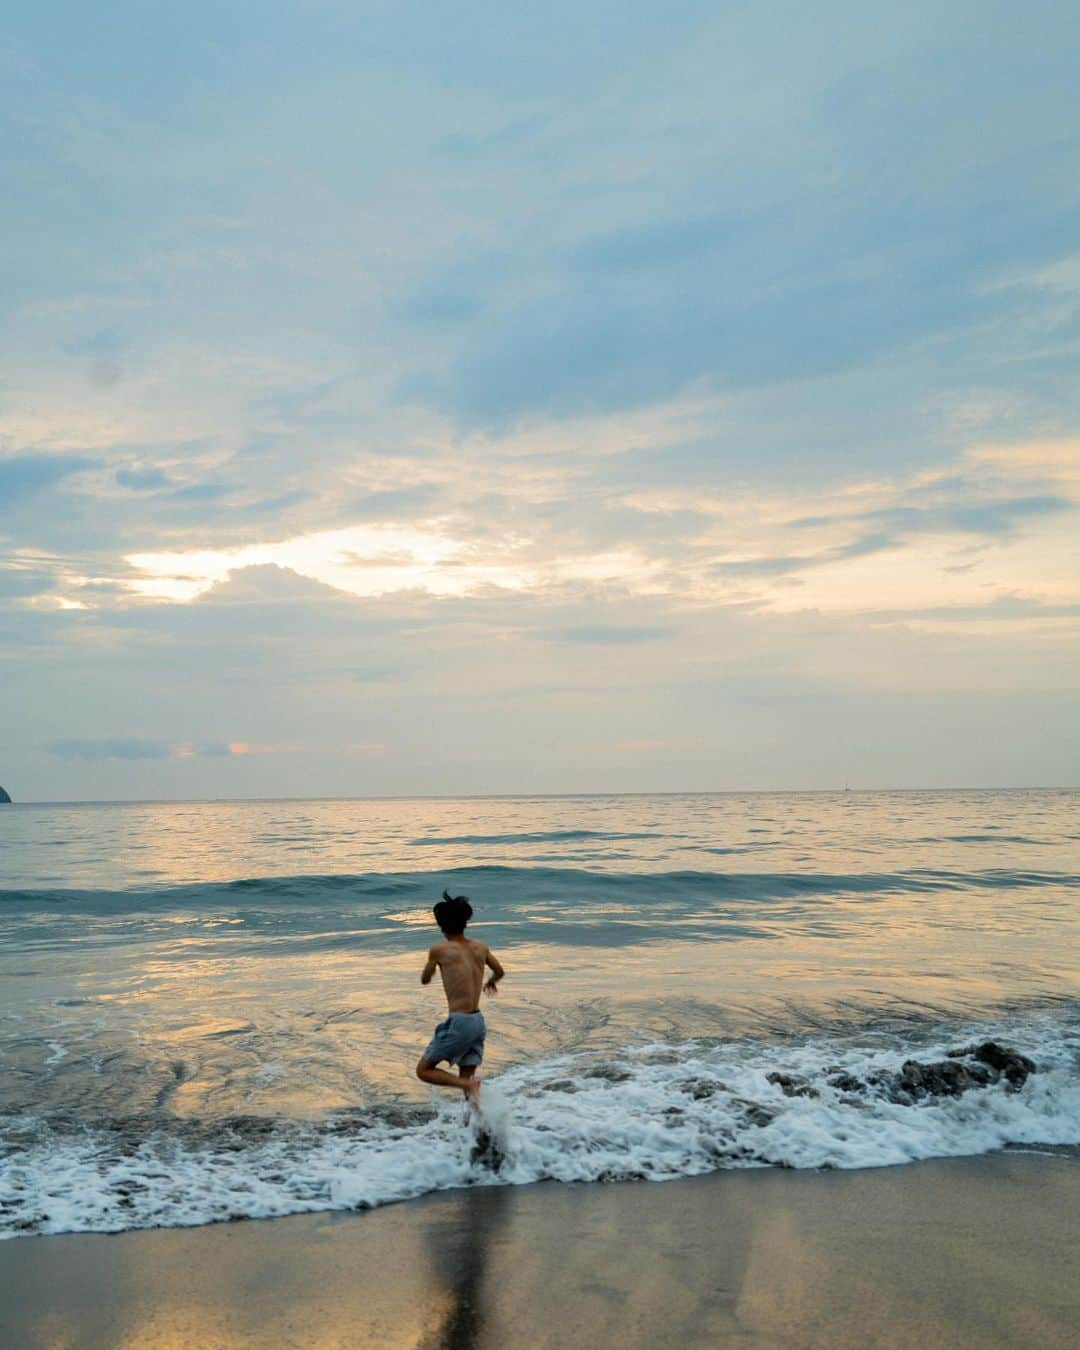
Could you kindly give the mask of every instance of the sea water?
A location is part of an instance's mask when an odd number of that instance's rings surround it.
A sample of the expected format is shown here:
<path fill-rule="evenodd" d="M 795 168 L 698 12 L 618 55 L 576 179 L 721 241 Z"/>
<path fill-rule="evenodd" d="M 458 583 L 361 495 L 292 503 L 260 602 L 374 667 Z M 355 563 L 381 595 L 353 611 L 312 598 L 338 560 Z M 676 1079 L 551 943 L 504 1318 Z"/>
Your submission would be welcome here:
<path fill-rule="evenodd" d="M 1071 1148 L 1080 1142 L 1080 793 L 983 791 L 93 804 L 0 807 L 0 1235 L 109 1230 L 385 1204 L 444 1187 L 689 1176 L 725 1167 L 859 1168 L 1014 1147 Z M 434 931 L 429 908 L 444 888 L 470 896 L 477 915 L 470 931 L 493 947 L 509 972 L 498 997 L 487 1001 L 488 1128 L 498 1148 L 481 1150 L 464 1101 L 418 1083 L 412 1069 L 442 1013 L 437 985 L 422 989 L 417 978 Z M 1036 1067 L 1021 1083 L 993 1073 L 957 1092 L 898 1092 L 905 1062 L 978 1064 L 965 1052 L 987 1040 L 1027 1056 Z"/>

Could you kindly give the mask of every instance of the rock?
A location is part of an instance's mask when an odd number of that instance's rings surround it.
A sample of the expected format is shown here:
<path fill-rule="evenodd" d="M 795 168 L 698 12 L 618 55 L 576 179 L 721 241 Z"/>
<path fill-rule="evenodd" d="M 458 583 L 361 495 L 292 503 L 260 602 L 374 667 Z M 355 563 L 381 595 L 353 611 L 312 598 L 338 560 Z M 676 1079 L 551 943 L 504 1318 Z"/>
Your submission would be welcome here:
<path fill-rule="evenodd" d="M 967 1067 L 953 1059 L 929 1063 L 909 1060 L 902 1065 L 895 1089 L 894 1098 L 907 1096 L 916 1099 L 927 1096 L 958 1096 L 977 1081 Z"/>
<path fill-rule="evenodd" d="M 717 1091 L 725 1090 L 723 1084 L 708 1080 L 692 1081 L 680 1085 L 682 1091 L 687 1092 L 693 1100 L 705 1100 L 713 1096 Z"/>
<path fill-rule="evenodd" d="M 633 1075 L 628 1071 L 617 1066 L 609 1065 L 600 1065 L 587 1071 L 583 1076 L 592 1079 L 600 1079 L 615 1083 L 620 1083 L 630 1080 Z"/>
<path fill-rule="evenodd" d="M 862 1092 L 865 1086 L 861 1079 L 845 1071 L 838 1071 L 828 1081 L 830 1086 L 844 1093 Z"/>
<path fill-rule="evenodd" d="M 609 1168 L 601 1171 L 595 1178 L 597 1182 L 605 1184 L 624 1181 L 645 1181 L 649 1180 L 648 1174 L 635 1168 L 622 1171 L 613 1168 Z"/>
<path fill-rule="evenodd" d="M 1004 1077 L 1009 1090 L 1016 1091 L 1036 1069 L 1036 1065 L 1025 1056 L 991 1041 L 950 1052 L 950 1059 L 931 1063 L 909 1060 L 902 1065 L 900 1074 L 891 1078 L 878 1076 L 877 1081 L 894 1101 L 905 1103 L 931 1096 L 957 1096 L 971 1088 L 992 1085 Z"/>
<path fill-rule="evenodd" d="M 11 804 L 12 800 L 10 796 L 4 788 L 0 786 L 0 804 Z"/>
<path fill-rule="evenodd" d="M 1021 1086 L 1029 1075 L 1037 1070 L 1033 1061 L 1019 1052 L 1007 1049 L 992 1041 L 988 1041 L 976 1046 L 969 1047 L 964 1053 L 979 1062 L 1004 1075 L 1007 1081 L 1015 1087 Z"/>
<path fill-rule="evenodd" d="M 760 1128 L 764 1128 L 776 1119 L 777 1112 L 759 1103 L 745 1099 L 735 1099 L 732 1104 L 742 1108 L 743 1112 L 743 1117 L 747 1122 Z"/>
<path fill-rule="evenodd" d="M 785 1095 L 791 1097 L 798 1096 L 815 1097 L 819 1095 L 816 1089 L 803 1079 L 796 1076 L 774 1072 L 766 1075 L 767 1081 L 780 1087 Z"/>

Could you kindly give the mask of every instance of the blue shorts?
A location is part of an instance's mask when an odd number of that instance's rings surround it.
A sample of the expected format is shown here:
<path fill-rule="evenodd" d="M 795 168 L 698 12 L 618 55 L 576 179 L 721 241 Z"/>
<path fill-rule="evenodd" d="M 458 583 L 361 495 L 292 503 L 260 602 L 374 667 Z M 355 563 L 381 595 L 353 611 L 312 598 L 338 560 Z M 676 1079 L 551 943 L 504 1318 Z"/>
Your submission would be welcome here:
<path fill-rule="evenodd" d="M 482 1062 L 486 1032 L 485 1019 L 480 1011 L 466 1013 L 458 1012 L 450 1014 L 446 1020 L 438 1024 L 433 1037 L 422 1057 L 428 1064 L 435 1065 L 444 1060 L 463 1067 L 477 1066 Z"/>

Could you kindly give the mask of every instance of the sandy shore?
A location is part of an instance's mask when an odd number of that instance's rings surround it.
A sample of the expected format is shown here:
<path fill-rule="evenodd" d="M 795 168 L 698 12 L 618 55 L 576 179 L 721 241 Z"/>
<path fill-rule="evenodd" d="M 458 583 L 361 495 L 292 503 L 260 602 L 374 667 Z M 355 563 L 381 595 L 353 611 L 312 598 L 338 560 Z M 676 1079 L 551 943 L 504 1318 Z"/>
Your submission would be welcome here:
<path fill-rule="evenodd" d="M 99 1236 L 29 1238 L 0 1243 L 0 1342 L 6 1347 L 235 1346 L 644 1347 L 701 1345 L 903 1347 L 1075 1346 L 1080 1335 L 1080 1160 L 1013 1154 L 845 1173 L 730 1172 L 685 1182 L 483 1189 L 450 1193 L 370 1212 Z"/>

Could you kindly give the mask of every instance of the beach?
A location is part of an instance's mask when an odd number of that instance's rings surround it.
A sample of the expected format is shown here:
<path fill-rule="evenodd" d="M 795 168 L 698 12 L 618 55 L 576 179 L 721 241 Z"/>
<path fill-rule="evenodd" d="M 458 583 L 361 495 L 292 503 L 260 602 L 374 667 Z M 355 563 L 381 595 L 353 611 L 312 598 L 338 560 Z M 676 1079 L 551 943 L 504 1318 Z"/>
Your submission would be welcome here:
<path fill-rule="evenodd" d="M 1080 1158 L 1007 1154 L 850 1172 L 730 1171 L 688 1181 L 483 1188 L 443 1193 L 358 1214 L 321 1214 L 184 1229 L 38 1238 L 0 1244 L 0 1341 L 13 1348 L 155 1346 L 465 1347 L 670 1346 L 996 1347 L 1075 1345 L 1080 1318 Z"/>
<path fill-rule="evenodd" d="M 5 1347 L 232 1346 L 1063 1346 L 1076 1341 L 1080 1196 L 1080 992 L 1074 959 L 1080 920 L 1076 794 L 975 792 L 219 803 L 11 807 L 0 913 L 0 1055 L 0 1343 Z M 425 1087 L 412 1071 L 446 1002 L 418 977 L 434 933 L 430 905 L 444 888 L 472 897 L 475 931 L 507 967 L 498 998 L 487 999 L 484 1116 L 497 1147 L 483 1148 L 458 1096 Z"/>

